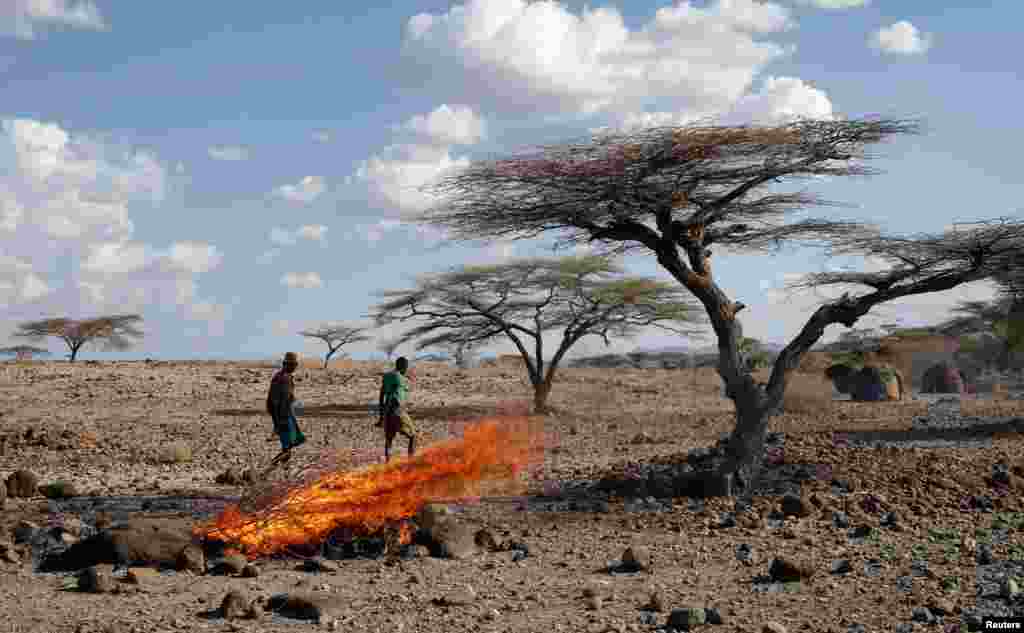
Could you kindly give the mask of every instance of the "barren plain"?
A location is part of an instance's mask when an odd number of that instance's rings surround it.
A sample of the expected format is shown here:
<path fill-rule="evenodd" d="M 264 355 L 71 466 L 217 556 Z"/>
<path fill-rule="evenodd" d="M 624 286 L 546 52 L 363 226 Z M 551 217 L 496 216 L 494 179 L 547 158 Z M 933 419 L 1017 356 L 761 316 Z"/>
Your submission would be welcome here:
<path fill-rule="evenodd" d="M 317 571 L 290 557 L 252 560 L 248 577 L 175 571 L 115 581 L 126 590 L 86 592 L 72 586 L 66 573 L 40 573 L 34 567 L 30 543 L 18 542 L 18 526 L 43 529 L 70 517 L 54 515 L 59 499 L 8 497 L 2 513 L 1 631 L 387 631 L 586 632 L 663 630 L 675 608 L 715 608 L 722 623 L 696 626 L 707 631 L 889 631 L 918 617 L 958 628 L 976 599 L 977 552 L 1000 526 L 1007 538 L 991 539 L 991 555 L 998 560 L 1024 559 L 1024 485 L 1024 440 L 1018 431 L 1000 432 L 983 448 L 859 448 L 837 444 L 834 434 L 911 429 L 912 418 L 925 412 L 924 402 L 837 403 L 818 377 L 797 375 L 784 413 L 772 419 L 771 430 L 786 437 L 779 463 L 812 465 L 828 475 L 801 482 L 803 514 L 776 520 L 780 497 L 762 496 L 731 527 L 722 527 L 722 512 L 733 511 L 733 499 L 715 499 L 696 507 L 683 498 L 640 512 L 636 500 L 613 493 L 603 507 L 572 508 L 489 501 L 457 507 L 458 522 L 491 533 L 498 545 L 455 559 L 425 555 L 326 561 Z M 227 469 L 261 469 L 277 452 L 263 404 L 273 364 L 234 362 L 80 362 L 5 363 L 0 369 L 0 476 L 28 469 L 40 483 L 70 482 L 75 498 L 194 498 L 192 512 L 134 512 L 132 517 L 191 522 L 209 499 L 235 498 L 246 493 L 246 485 L 216 483 Z M 690 449 L 710 446 L 733 427 L 732 403 L 722 398 L 714 370 L 628 370 L 562 369 L 550 397 L 555 412 L 543 418 L 547 447 L 542 471 L 530 484 L 532 493 L 554 495 L 568 482 L 627 476 L 638 464 L 684 462 Z M 310 441 L 296 452 L 294 468 L 330 453 L 357 463 L 381 457 L 384 443 L 372 413 L 383 363 L 349 363 L 325 369 L 300 367 L 296 387 L 306 411 L 300 422 Z M 531 397 L 524 370 L 513 366 L 463 370 L 422 363 L 414 368 L 411 402 L 423 446 L 450 437 L 457 422 L 494 415 L 502 406 Z M 302 594 L 318 617 L 301 619 L 270 612 L 228 619 L 217 609 L 232 590 L 263 605 L 279 594 Z M 807 578 L 780 591 L 755 590 L 774 558 L 805 561 Z M 1022 401 L 964 402 L 965 415 L 1022 416 Z M 620 560 L 628 546 L 640 554 L 642 571 L 610 574 L 608 562 Z M 994 512 L 973 512 L 967 499 L 990 497 Z M 1007 487 L 992 481 L 993 466 L 1001 463 L 1010 471 Z M 835 512 L 844 512 L 851 526 L 836 525 Z M 848 561 L 850 571 L 835 573 L 838 560 Z M 851 538 L 850 529 L 864 527 L 865 538 Z M 745 543 L 752 554 L 743 560 L 736 553 Z"/>

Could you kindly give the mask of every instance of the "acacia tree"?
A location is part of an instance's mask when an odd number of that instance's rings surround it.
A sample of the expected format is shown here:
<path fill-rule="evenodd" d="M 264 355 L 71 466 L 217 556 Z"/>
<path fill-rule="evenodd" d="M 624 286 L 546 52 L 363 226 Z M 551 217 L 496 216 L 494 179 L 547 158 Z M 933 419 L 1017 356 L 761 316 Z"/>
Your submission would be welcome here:
<path fill-rule="evenodd" d="M 325 324 L 317 327 L 299 332 L 301 336 L 318 339 L 327 344 L 329 352 L 325 355 L 323 369 L 327 368 L 331 358 L 338 350 L 347 345 L 371 340 L 365 333 L 371 328 L 336 324 Z"/>
<path fill-rule="evenodd" d="M 97 345 L 108 351 L 121 351 L 130 349 L 144 333 L 135 325 L 142 321 L 142 316 L 133 314 L 100 316 L 91 319 L 77 320 L 65 318 L 53 318 L 21 323 L 14 336 L 36 341 L 52 336 L 61 339 L 69 348 L 69 362 L 74 362 L 80 349 L 88 345 Z"/>
<path fill-rule="evenodd" d="M 0 348 L 0 355 L 14 355 L 16 356 L 21 354 L 42 355 L 49 355 L 50 353 L 47 349 L 28 345 L 16 345 L 14 346 Z"/>
<path fill-rule="evenodd" d="M 422 276 L 413 289 L 380 292 L 386 300 L 376 306 L 373 316 L 379 325 L 413 320 L 421 323 L 404 334 L 403 341 L 417 341 L 419 350 L 431 347 L 468 350 L 503 338 L 513 343 L 524 361 L 534 392 L 534 410 L 543 414 L 547 409 L 547 400 L 559 362 L 575 343 L 586 336 L 599 336 L 609 345 L 612 337 L 630 337 L 644 327 L 654 326 L 681 334 L 695 334 L 696 304 L 675 284 L 625 275 L 609 256 L 586 256 L 554 258 L 527 258 L 490 266 L 464 266 L 444 273 Z M 545 355 L 543 334 L 560 331 L 561 337 L 551 357 Z"/>
<path fill-rule="evenodd" d="M 896 136 L 921 132 L 916 121 L 873 118 L 861 120 L 800 120 L 778 126 L 692 126 L 600 135 L 575 143 L 548 146 L 508 158 L 475 162 L 426 185 L 423 190 L 440 198 L 440 203 L 420 216 L 419 221 L 447 230 L 451 242 L 535 237 L 556 233 L 556 246 L 587 241 L 617 252 L 640 251 L 649 254 L 704 306 L 718 340 L 719 372 L 736 407 L 736 425 L 726 445 L 725 456 L 701 482 L 705 495 L 749 494 L 760 471 L 769 417 L 780 409 L 788 380 L 802 357 L 833 323 L 852 327 L 876 305 L 913 295 L 946 290 L 967 282 L 989 278 L 1007 267 L 1010 253 L 1022 245 L 1024 230 L 1018 220 L 978 226 L 971 230 L 909 237 L 883 235 L 877 227 L 860 222 L 821 218 L 785 219 L 792 211 L 831 203 L 804 191 L 781 191 L 773 184 L 809 178 L 867 175 L 877 172 L 865 166 L 868 146 Z M 766 252 L 785 243 L 829 246 L 832 254 L 869 256 L 892 266 L 888 271 L 866 273 L 842 272 L 813 274 L 793 286 L 855 285 L 871 289 L 855 297 L 850 292 L 819 307 L 775 360 L 768 384 L 758 384 L 740 362 L 738 315 L 745 305 L 726 296 L 711 268 L 711 245 L 734 251 Z"/>
<path fill-rule="evenodd" d="M 1024 289 L 1024 285 L 1017 275 L 1008 272 L 998 275 L 995 279 L 999 287 L 999 293 L 993 301 L 965 301 L 958 304 L 954 311 L 955 316 L 941 324 L 939 328 L 945 333 L 958 336 L 966 334 L 980 334 L 994 341 L 998 348 L 996 352 L 998 367 L 1004 371 L 1010 368 L 1013 354 L 1024 350 Z"/>

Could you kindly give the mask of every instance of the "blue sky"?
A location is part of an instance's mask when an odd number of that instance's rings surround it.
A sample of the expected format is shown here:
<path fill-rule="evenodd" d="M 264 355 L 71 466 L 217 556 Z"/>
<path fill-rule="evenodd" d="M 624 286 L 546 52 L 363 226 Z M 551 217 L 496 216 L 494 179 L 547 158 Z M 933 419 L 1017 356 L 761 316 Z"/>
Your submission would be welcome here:
<path fill-rule="evenodd" d="M 412 276 L 456 265 L 540 252 L 540 243 L 435 249 L 436 237 L 404 222 L 426 204 L 415 189 L 446 166 L 533 143 L 575 137 L 592 129 L 687 121 L 710 116 L 733 122 L 776 122 L 788 116 L 884 115 L 923 117 L 929 132 L 880 147 L 885 176 L 814 184 L 825 197 L 861 205 L 838 212 L 901 232 L 938 231 L 958 220 L 1020 214 L 1024 182 L 1014 150 L 1024 145 L 1024 129 L 1012 111 L 1024 95 L 1020 63 L 1006 52 L 1018 47 L 1024 4 L 932 1 L 822 0 L 651 2 L 397 2 L 375 9 L 314 0 L 295 5 L 272 3 L 143 3 L 124 0 L 6 0 L 0 21 L 0 343 L 20 320 L 50 316 L 85 317 L 112 311 L 140 311 L 148 336 L 133 352 L 108 358 L 268 358 L 289 350 L 322 353 L 295 333 L 304 327 L 328 321 L 359 322 L 380 289 L 406 287 Z M 770 289 L 788 278 L 829 265 L 812 250 L 764 258 L 718 255 L 718 283 L 749 308 L 741 317 L 747 334 L 782 343 L 796 333 L 818 298 L 786 296 Z M 862 325 L 902 318 L 907 323 L 934 322 L 958 299 L 990 297 L 992 288 L 982 284 L 890 305 Z M 630 256 L 623 262 L 631 272 L 665 277 L 650 257 Z M 612 349 L 681 344 L 656 332 Z M 603 352 L 603 343 L 589 342 L 578 352 Z M 375 350 L 367 343 L 350 350 L 358 358 Z"/>

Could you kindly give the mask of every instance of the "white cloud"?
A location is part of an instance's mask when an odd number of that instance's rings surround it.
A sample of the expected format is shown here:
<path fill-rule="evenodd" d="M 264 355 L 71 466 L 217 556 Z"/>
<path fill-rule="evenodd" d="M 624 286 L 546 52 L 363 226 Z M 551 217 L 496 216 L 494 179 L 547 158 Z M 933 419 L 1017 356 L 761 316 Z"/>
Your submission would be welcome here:
<path fill-rule="evenodd" d="M 447 148 L 421 145 L 400 145 L 390 147 L 380 154 L 360 163 L 349 182 L 365 184 L 372 199 L 399 217 L 407 217 L 423 211 L 434 202 L 430 196 L 420 191 L 420 187 L 432 181 L 452 169 L 464 168 L 470 164 L 467 158 L 452 158 Z"/>
<path fill-rule="evenodd" d="M 318 273 L 312 272 L 306 273 L 288 273 L 283 276 L 281 280 L 282 284 L 291 288 L 297 288 L 310 289 L 322 287 L 322 282 Z"/>
<path fill-rule="evenodd" d="M 485 134 L 484 122 L 474 113 L 473 109 L 467 106 L 460 106 L 450 107 L 445 103 L 426 115 L 415 115 L 403 127 L 439 145 L 471 145 L 481 140 Z"/>
<path fill-rule="evenodd" d="M 870 45 L 874 48 L 886 53 L 911 55 L 925 53 L 931 46 L 931 36 L 923 34 L 913 25 L 906 20 L 897 22 L 887 27 L 882 28 L 873 34 L 870 40 Z"/>
<path fill-rule="evenodd" d="M 759 68 L 787 53 L 785 48 L 755 36 L 783 31 L 792 26 L 788 10 L 776 4 L 754 0 L 719 0 L 706 9 L 684 2 L 658 10 L 652 20 L 636 31 L 628 29 L 618 11 L 612 8 L 585 9 L 577 15 L 558 2 L 528 2 L 524 0 L 471 0 L 442 14 L 419 14 L 408 20 L 404 48 L 412 65 L 430 64 L 432 89 L 462 103 L 479 103 L 489 110 L 534 115 L 541 112 L 639 111 L 649 100 L 671 99 L 681 104 L 681 110 L 700 112 L 716 111 L 738 99 L 748 88 Z"/>
<path fill-rule="evenodd" d="M 325 243 L 325 235 L 328 230 L 326 226 L 320 225 L 304 225 L 292 231 L 278 227 L 272 228 L 270 234 L 270 241 L 278 245 L 285 246 L 295 245 L 299 239 L 304 239 Z"/>
<path fill-rule="evenodd" d="M 800 4 L 813 6 L 818 8 L 827 9 L 840 9 L 857 8 L 867 6 L 871 0 L 797 0 Z"/>
<path fill-rule="evenodd" d="M 249 152 L 246 148 L 237 146 L 213 146 L 208 149 L 208 154 L 212 159 L 224 161 L 243 161 L 249 159 Z"/>
<path fill-rule="evenodd" d="M 311 202 L 321 195 L 326 189 L 325 183 L 323 178 L 319 176 L 306 176 L 300 180 L 298 184 L 294 185 L 284 185 L 279 187 L 274 190 L 275 195 L 293 202 L 298 202 L 307 203 Z"/>
<path fill-rule="evenodd" d="M 9 34 L 19 39 L 32 40 L 36 38 L 38 27 L 45 25 L 59 25 L 77 29 L 103 31 L 109 28 L 94 2 L 85 0 L 4 0 L 0 7 L 0 34 Z"/>
<path fill-rule="evenodd" d="M 825 92 L 798 78 L 769 76 L 764 78 L 758 91 L 741 97 L 732 107 L 715 117 L 718 122 L 724 124 L 779 124 L 795 118 L 831 119 L 835 116 L 832 103 Z M 639 113 L 627 113 L 619 119 L 619 127 L 626 130 L 648 127 L 679 126 L 695 123 L 700 117 L 688 112 L 643 112 Z"/>
<path fill-rule="evenodd" d="M 193 284 L 196 276 L 217 267 L 222 257 L 211 245 L 185 241 L 172 244 L 163 250 L 131 238 L 134 228 L 128 212 L 139 202 L 162 204 L 166 198 L 167 168 L 156 156 L 117 145 L 113 140 L 101 141 L 67 131 L 56 124 L 26 119 L 0 120 L 0 230 L 5 231 L 0 254 L 0 320 L 15 321 L 45 313 L 76 317 L 113 311 L 146 313 L 165 305 L 175 305 L 182 285 Z M 59 279 L 52 279 L 55 261 L 66 257 L 74 266 Z M 193 287 L 180 314 L 187 317 L 195 296 Z M 210 308 L 199 312 L 212 315 L 218 310 Z"/>

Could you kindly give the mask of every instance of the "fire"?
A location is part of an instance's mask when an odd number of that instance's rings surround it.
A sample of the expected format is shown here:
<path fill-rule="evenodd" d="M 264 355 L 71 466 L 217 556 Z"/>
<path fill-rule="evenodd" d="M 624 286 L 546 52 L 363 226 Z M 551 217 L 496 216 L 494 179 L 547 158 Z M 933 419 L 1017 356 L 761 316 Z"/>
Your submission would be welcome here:
<path fill-rule="evenodd" d="M 484 420 L 466 428 L 462 438 L 448 440 L 427 447 L 411 458 L 394 459 L 388 464 L 374 465 L 354 470 L 326 473 L 310 484 L 293 488 L 265 507 L 247 514 L 237 506 L 229 507 L 210 524 L 197 526 L 193 532 L 198 537 L 218 540 L 238 547 L 250 558 L 274 554 L 288 547 L 321 543 L 334 529 L 347 528 L 358 534 L 373 534 L 385 527 L 412 517 L 428 502 L 454 502 L 479 497 L 482 483 L 514 480 L 537 454 L 539 434 L 535 430 L 535 421 L 525 415 Z M 408 543 L 413 535 L 406 524 L 400 533 L 401 543 Z"/>

